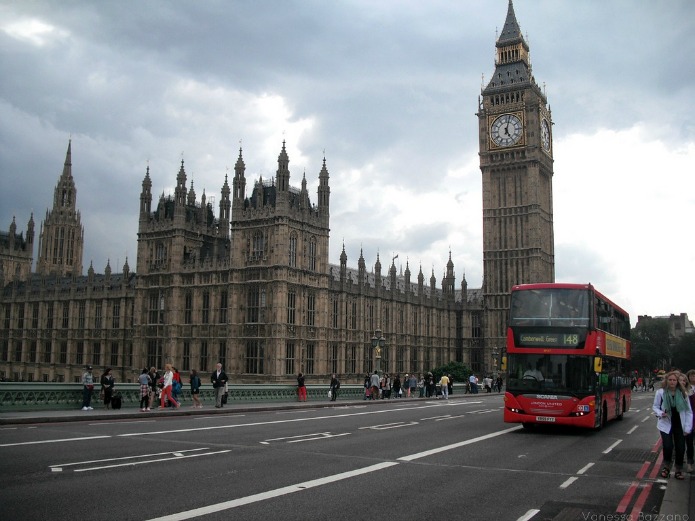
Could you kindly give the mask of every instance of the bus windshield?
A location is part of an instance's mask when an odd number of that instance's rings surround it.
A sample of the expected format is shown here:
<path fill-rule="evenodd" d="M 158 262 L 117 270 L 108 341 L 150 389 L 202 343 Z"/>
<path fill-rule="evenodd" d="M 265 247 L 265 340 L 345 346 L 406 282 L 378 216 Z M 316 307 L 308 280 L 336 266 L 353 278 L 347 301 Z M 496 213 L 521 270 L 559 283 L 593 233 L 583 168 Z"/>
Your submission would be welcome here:
<path fill-rule="evenodd" d="M 584 289 L 569 289 L 551 288 L 512 292 L 511 298 L 510 319 L 510 326 L 575 326 L 589 327 L 589 292 Z"/>
<path fill-rule="evenodd" d="M 508 354 L 508 380 L 507 387 L 509 392 L 531 392 L 549 394 L 589 395 L 595 393 L 596 377 L 592 363 L 592 357 L 581 355 L 563 355 L 519 354 Z"/>

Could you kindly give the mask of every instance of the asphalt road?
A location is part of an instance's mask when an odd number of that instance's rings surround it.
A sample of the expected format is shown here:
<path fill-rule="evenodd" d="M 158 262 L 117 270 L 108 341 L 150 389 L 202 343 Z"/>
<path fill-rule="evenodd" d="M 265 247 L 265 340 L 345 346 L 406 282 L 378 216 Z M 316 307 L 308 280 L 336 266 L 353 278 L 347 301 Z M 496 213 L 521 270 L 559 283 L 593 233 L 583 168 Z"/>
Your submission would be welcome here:
<path fill-rule="evenodd" d="M 221 415 L 176 416 L 163 413 L 124 420 L 10 426 L 0 428 L 0 509 L 2 520 L 96 519 L 100 521 L 157 519 L 312 520 L 491 520 L 600 519 L 600 515 L 657 513 L 665 491 L 656 475 L 660 461 L 657 432 L 650 413 L 652 395 L 636 393 L 626 418 L 599 431 L 546 428 L 530 431 L 502 422 L 502 395 L 455 396 L 448 401 L 402 400 L 328 408 Z"/>

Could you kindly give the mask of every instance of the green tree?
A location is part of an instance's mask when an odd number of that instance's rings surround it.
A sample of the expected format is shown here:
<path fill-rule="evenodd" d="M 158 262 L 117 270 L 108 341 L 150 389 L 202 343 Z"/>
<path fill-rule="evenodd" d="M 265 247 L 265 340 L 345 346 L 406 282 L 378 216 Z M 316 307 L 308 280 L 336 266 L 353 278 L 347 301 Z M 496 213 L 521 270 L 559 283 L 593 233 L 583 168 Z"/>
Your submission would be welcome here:
<path fill-rule="evenodd" d="M 448 364 L 436 368 L 432 370 L 435 381 L 437 383 L 443 374 L 451 375 L 454 382 L 461 383 L 467 381 L 468 377 L 471 373 L 470 369 L 462 363 L 458 362 L 449 362 Z"/>
<path fill-rule="evenodd" d="M 695 334 L 686 334 L 678 339 L 673 349 L 673 366 L 685 372 L 691 369 L 695 369 Z"/>
<path fill-rule="evenodd" d="M 669 369 L 673 362 L 673 355 L 669 332 L 669 328 L 668 319 L 662 318 L 644 318 L 639 323 L 632 331 L 632 368 L 643 374 L 650 374 L 653 370 L 662 368 Z"/>

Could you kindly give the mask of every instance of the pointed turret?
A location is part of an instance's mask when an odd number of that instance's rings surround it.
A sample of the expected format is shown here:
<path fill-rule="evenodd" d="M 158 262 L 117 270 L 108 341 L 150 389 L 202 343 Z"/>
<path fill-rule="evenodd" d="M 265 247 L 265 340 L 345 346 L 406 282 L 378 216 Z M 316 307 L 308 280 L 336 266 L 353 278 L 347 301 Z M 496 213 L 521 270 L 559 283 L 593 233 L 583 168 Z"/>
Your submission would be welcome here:
<path fill-rule="evenodd" d="M 233 200 L 243 200 L 245 196 L 245 186 L 246 182 L 245 175 L 245 164 L 242 157 L 242 149 L 240 146 L 239 151 L 239 155 L 234 168 L 235 174 L 233 180 Z"/>
<path fill-rule="evenodd" d="M 68 145 L 62 173 L 54 190 L 54 199 L 53 208 L 46 211 L 46 217 L 40 228 L 38 256 L 37 263 L 37 273 L 45 275 L 52 274 L 61 276 L 74 275 L 81 275 L 84 233 L 81 223 L 80 213 L 76 207 L 76 189 L 72 173 L 71 152 L 71 139 Z"/>
<path fill-rule="evenodd" d="M 228 182 L 227 174 L 225 174 L 225 178 L 221 193 L 221 197 L 219 205 L 219 233 L 221 237 L 228 238 L 229 236 L 229 229 L 231 213 L 230 188 Z"/>
<path fill-rule="evenodd" d="M 330 197 L 329 174 L 326 165 L 326 160 L 324 156 L 322 168 L 319 175 L 318 200 L 318 204 L 319 214 L 327 219 L 329 215 Z"/>
<path fill-rule="evenodd" d="M 496 42 L 496 50 L 495 71 L 489 83 L 483 91 L 484 96 L 494 91 L 507 88 L 511 85 L 527 86 L 535 83 L 532 75 L 529 51 L 529 47 L 524 38 L 516 18 L 512 0 L 510 0 L 504 27 Z"/>
<path fill-rule="evenodd" d="M 278 157 L 278 169 L 276 173 L 276 190 L 279 192 L 287 192 L 289 189 L 290 174 L 289 167 L 289 159 L 286 150 L 285 141 L 283 140 L 281 152 Z"/>
<path fill-rule="evenodd" d="M 152 182 L 150 177 L 150 173 L 149 164 L 148 164 L 146 169 L 146 173 L 142 183 L 142 189 L 140 197 L 140 216 L 141 220 L 146 219 L 149 215 L 151 211 L 152 195 L 151 190 L 152 186 Z"/>
<path fill-rule="evenodd" d="M 364 257 L 362 247 L 360 250 L 360 256 L 358 260 L 358 282 L 361 287 L 363 285 L 366 278 L 366 265 Z"/>
<path fill-rule="evenodd" d="M 177 175 L 177 185 L 175 189 L 175 199 L 176 209 L 183 212 L 186 202 L 186 197 L 187 193 L 186 186 L 186 182 L 187 178 L 184 167 L 184 161 L 182 158 L 180 169 Z"/>

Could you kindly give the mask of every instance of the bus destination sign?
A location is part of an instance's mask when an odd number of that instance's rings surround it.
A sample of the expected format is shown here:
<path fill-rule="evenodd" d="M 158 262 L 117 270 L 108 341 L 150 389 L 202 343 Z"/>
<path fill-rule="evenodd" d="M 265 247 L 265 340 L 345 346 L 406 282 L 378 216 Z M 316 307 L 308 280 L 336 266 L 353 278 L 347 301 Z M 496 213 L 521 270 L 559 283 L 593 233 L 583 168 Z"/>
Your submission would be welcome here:
<path fill-rule="evenodd" d="M 556 347 L 575 348 L 580 346 L 581 336 L 577 333 L 520 333 L 518 345 L 525 347 Z"/>

